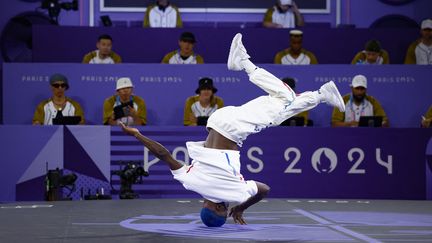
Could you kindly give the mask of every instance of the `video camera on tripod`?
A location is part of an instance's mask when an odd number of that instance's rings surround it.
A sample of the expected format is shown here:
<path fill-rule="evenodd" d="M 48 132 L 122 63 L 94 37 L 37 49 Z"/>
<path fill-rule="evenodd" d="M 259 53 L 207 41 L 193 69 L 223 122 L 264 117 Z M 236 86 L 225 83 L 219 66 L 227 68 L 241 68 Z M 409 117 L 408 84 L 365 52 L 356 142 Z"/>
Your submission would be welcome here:
<path fill-rule="evenodd" d="M 141 165 L 140 167 L 140 162 L 131 162 L 133 161 L 125 163 L 124 167 L 120 170 L 112 172 L 112 175 L 118 175 L 120 178 L 121 183 L 120 192 L 120 199 L 134 199 L 139 197 L 137 193 L 135 193 L 132 189 L 132 185 L 135 184 L 142 184 L 143 180 L 142 179 L 143 176 L 148 178 L 149 174 Z"/>
<path fill-rule="evenodd" d="M 63 171 L 58 168 L 54 170 L 48 170 L 48 163 L 46 163 L 46 168 L 45 185 L 46 189 L 45 194 L 45 200 L 49 201 L 68 200 L 72 200 L 71 195 L 76 189 L 75 184 L 77 177 L 76 173 L 71 173 L 67 175 L 63 175 Z M 66 197 L 63 197 L 62 188 L 68 189 L 69 193 Z"/>

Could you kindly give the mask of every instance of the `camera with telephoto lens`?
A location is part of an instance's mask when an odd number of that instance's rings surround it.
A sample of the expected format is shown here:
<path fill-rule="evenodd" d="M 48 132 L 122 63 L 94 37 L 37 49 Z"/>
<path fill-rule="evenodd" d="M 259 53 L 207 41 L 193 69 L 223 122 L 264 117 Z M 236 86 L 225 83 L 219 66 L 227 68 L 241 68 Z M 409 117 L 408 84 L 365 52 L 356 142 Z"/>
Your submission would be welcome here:
<path fill-rule="evenodd" d="M 149 177 L 149 172 L 145 171 L 143 167 L 134 163 L 130 162 L 125 165 L 123 169 L 117 171 L 113 171 L 114 176 L 115 175 L 119 175 L 121 184 L 120 191 L 120 199 L 134 199 L 139 197 L 137 193 L 135 193 L 132 189 L 132 185 L 135 184 L 142 184 L 142 177 Z"/>

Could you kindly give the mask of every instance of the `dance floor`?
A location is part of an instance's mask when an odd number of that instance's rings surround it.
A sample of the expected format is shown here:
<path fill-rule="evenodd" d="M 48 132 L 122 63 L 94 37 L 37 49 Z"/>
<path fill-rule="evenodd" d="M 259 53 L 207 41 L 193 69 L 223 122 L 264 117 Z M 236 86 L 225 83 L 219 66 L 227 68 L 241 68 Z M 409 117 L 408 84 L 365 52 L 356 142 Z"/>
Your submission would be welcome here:
<path fill-rule="evenodd" d="M 136 199 L 131 200 L 69 201 L 45 202 L 20 202 L 0 204 L 0 242 L 133 242 L 255 242 L 268 241 L 291 242 L 432 242 L 432 201 L 363 200 L 267 199 L 253 206 L 245 212 L 246 225 L 236 225 L 230 218 L 222 228 L 208 228 L 201 223 L 198 215 L 202 201 L 195 199 Z"/>

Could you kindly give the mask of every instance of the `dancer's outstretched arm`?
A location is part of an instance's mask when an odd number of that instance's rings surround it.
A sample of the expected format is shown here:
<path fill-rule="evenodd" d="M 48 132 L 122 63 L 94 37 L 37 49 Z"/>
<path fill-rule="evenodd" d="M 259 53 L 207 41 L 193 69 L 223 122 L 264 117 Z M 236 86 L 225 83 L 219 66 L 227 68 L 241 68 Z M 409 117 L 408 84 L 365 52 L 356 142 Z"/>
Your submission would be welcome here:
<path fill-rule="evenodd" d="M 126 126 L 124 123 L 120 123 L 120 125 L 125 133 L 134 136 L 140 141 L 144 144 L 144 146 L 148 148 L 157 158 L 167 163 L 169 166 L 171 170 L 176 170 L 184 166 L 183 165 L 183 164 L 176 160 L 171 156 L 171 154 L 164 146 L 157 142 L 148 138 L 140 133 L 138 129 Z"/>

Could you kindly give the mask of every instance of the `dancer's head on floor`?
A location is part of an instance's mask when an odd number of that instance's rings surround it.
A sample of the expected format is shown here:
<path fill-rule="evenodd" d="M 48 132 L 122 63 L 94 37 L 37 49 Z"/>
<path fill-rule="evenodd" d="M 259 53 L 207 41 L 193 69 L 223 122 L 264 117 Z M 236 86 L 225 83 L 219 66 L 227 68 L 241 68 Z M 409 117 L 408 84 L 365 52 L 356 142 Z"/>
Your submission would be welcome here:
<path fill-rule="evenodd" d="M 208 200 L 204 200 L 203 208 L 202 208 L 200 216 L 202 221 L 206 226 L 211 227 L 220 227 L 225 224 L 228 214 L 228 204 L 223 202 L 221 203 L 215 203 Z"/>

